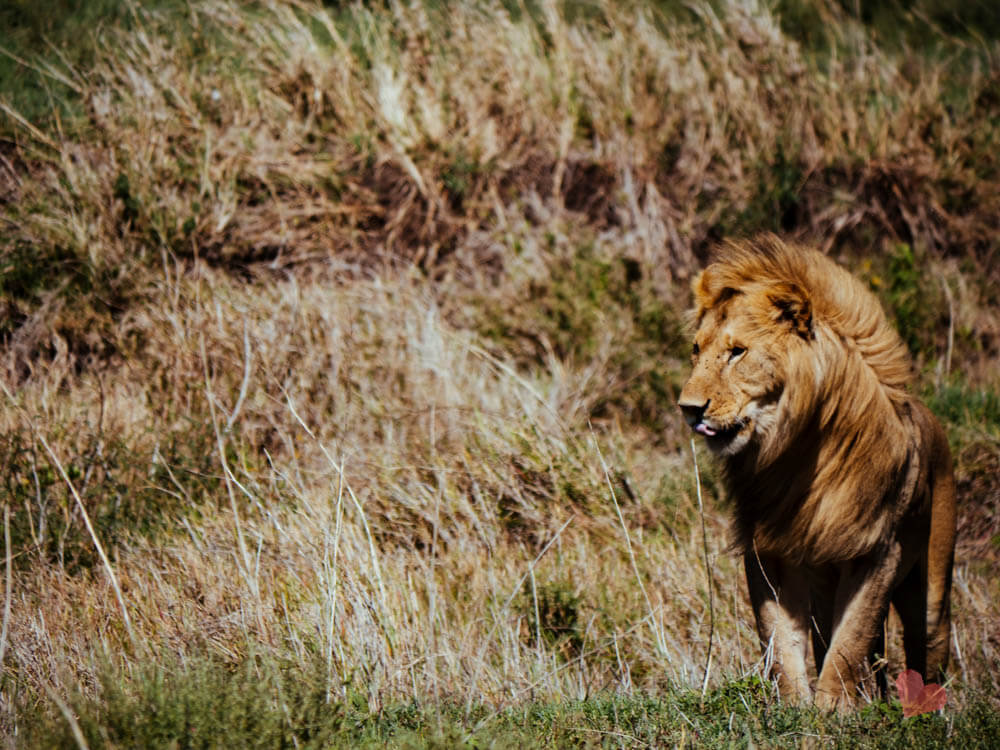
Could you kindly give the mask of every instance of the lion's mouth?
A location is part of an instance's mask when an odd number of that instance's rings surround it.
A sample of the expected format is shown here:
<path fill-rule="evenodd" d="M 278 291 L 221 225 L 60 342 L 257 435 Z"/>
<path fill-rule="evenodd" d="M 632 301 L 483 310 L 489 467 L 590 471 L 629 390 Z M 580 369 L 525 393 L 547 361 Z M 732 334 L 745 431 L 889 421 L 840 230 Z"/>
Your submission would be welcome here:
<path fill-rule="evenodd" d="M 710 425 L 704 421 L 700 421 L 692 426 L 694 431 L 705 436 L 714 442 L 722 443 L 732 440 L 746 425 L 745 420 L 736 420 L 738 421 L 724 427 Z"/>

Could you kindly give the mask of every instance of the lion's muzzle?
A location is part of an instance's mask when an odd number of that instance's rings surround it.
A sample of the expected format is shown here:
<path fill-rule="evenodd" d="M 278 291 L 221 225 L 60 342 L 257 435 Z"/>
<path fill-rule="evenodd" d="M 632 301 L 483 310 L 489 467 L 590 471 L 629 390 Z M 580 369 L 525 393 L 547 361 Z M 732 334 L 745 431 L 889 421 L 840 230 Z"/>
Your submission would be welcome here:
<path fill-rule="evenodd" d="M 686 421 L 691 428 L 697 432 L 707 435 L 714 435 L 715 431 L 703 422 L 705 413 L 710 403 L 710 399 L 704 403 L 687 401 L 682 398 L 678 403 Z"/>

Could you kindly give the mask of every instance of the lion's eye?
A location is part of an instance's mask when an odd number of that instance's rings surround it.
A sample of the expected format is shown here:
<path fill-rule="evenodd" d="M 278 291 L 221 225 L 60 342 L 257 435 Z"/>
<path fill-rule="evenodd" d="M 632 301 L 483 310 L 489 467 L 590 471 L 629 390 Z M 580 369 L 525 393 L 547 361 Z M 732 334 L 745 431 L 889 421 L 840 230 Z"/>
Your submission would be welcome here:
<path fill-rule="evenodd" d="M 700 353 L 700 348 L 697 343 L 693 344 L 692 352 L 693 356 L 698 356 Z"/>
<path fill-rule="evenodd" d="M 746 351 L 745 347 L 735 346 L 730 349 L 730 360 L 736 359 Z"/>

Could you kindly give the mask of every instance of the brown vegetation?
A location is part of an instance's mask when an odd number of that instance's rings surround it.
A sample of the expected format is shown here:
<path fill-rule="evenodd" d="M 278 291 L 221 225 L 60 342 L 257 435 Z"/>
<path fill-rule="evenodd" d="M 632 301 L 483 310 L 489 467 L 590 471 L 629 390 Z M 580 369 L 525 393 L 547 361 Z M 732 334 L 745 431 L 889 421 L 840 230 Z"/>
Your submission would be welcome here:
<path fill-rule="evenodd" d="M 450 697 L 498 707 L 527 700 L 702 683 L 709 638 L 709 606 L 690 456 L 674 400 L 686 356 L 679 333 L 688 280 L 715 239 L 764 228 L 812 239 L 854 263 L 900 311 L 920 278 L 945 288 L 913 335 L 928 386 L 941 389 L 960 371 L 976 392 L 997 388 L 999 191 L 995 42 L 952 88 L 946 64 L 883 52 L 845 19 L 836 48 L 819 62 L 754 3 L 704 5 L 667 17 L 644 5 L 601 3 L 573 17 L 554 2 L 510 13 L 498 4 L 360 6 L 337 13 L 303 1 L 250 7 L 223 0 L 189 3 L 182 12 L 136 8 L 133 21 L 95 29 L 96 52 L 85 68 L 35 61 L 76 114 L 33 121 L 1 96 L 0 167 L 0 384 L 0 486 L 9 524 L 1 725 L 12 733 L 30 706 L 93 687 L 101 663 L 136 664 L 207 653 L 231 665 L 256 655 L 324 661 L 331 697 L 359 694 L 371 704 Z M 956 679 L 998 694 L 995 571 L 960 559 L 956 571 Z M 716 598 L 711 681 L 756 670 L 758 656 L 738 564 L 724 551 L 721 515 L 708 511 L 710 570 Z M 993 423 L 982 428 L 983 451 L 959 467 L 972 488 L 999 450 Z M 922 265 L 892 264 L 910 247 Z"/>

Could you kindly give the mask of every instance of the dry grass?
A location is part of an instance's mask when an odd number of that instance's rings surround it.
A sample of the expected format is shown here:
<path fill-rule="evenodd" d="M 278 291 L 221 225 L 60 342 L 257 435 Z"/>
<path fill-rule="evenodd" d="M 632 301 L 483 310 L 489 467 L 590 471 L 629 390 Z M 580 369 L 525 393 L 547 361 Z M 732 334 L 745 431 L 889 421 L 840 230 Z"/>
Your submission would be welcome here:
<path fill-rule="evenodd" d="M 968 73 L 963 102 L 948 103 L 944 68 L 920 58 L 902 62 L 848 31 L 821 69 L 758 3 L 723 3 L 663 17 L 646 7 L 598 3 L 574 20 L 552 3 L 511 15 L 498 5 L 354 7 L 338 16 L 308 3 L 266 3 L 250 8 L 226 1 L 190 3 L 183 15 L 139 10 L 134 29 L 104 28 L 93 68 L 61 71 L 82 117 L 42 129 L 10 108 L 0 158 L 4 322 L 0 324 L 5 509 L 12 515 L 11 615 L 3 646 L 2 725 L 10 738 L 31 706 L 94 687 L 105 661 L 124 667 L 211 655 L 235 666 L 253 656 L 324 662 L 331 700 L 359 693 L 373 708 L 408 699 L 492 706 L 702 685 L 709 638 L 709 599 L 693 469 L 671 398 L 683 365 L 676 338 L 687 279 L 712 239 L 724 233 L 773 228 L 819 240 L 827 250 L 875 255 L 896 241 L 912 244 L 950 281 L 946 319 L 932 320 L 927 365 L 943 357 L 948 323 L 958 332 L 952 369 L 965 368 L 976 387 L 997 387 L 996 243 L 1000 202 L 994 125 L 997 47 L 979 50 L 988 67 Z M 995 565 L 975 558 L 956 565 L 954 705 L 963 706 L 967 685 L 999 696 Z M 711 685 L 760 669 L 738 563 L 725 549 L 725 515 L 708 503 L 708 555 L 715 588 Z M 102 566 L 82 525 L 84 507 L 112 565 Z M 994 424 L 983 429 L 986 456 L 999 452 Z"/>

